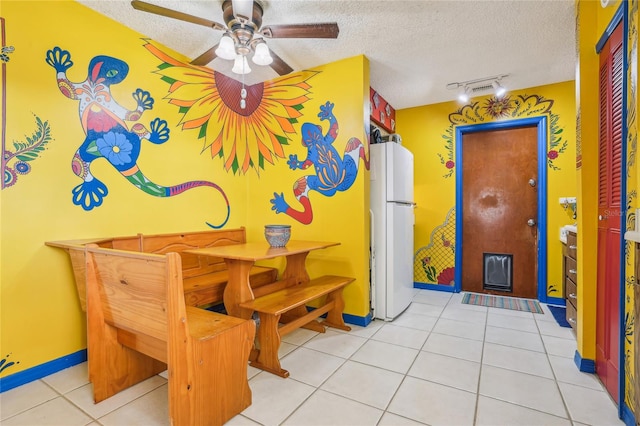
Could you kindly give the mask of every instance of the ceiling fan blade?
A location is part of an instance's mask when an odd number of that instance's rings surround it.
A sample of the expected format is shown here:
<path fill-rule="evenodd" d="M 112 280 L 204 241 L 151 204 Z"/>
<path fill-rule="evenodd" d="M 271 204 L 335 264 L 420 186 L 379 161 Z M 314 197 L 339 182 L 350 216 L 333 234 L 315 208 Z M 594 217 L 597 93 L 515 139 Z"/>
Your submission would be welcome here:
<path fill-rule="evenodd" d="M 260 34 L 268 38 L 337 38 L 339 32 L 338 23 L 312 23 L 310 24 L 299 24 L 277 25 L 269 25 L 260 29 Z"/>
<path fill-rule="evenodd" d="M 211 48 L 196 58 L 191 61 L 190 64 L 195 65 L 201 66 L 205 66 L 211 62 L 212 60 L 216 58 L 216 55 L 215 50 L 217 49 L 218 45 L 217 43 L 216 45 Z"/>
<path fill-rule="evenodd" d="M 226 27 L 214 21 L 191 15 L 138 0 L 132 0 L 131 3 L 134 9 L 159 15 L 196 24 L 212 28 L 216 30 L 226 30 Z"/>
<path fill-rule="evenodd" d="M 269 65 L 274 71 L 280 75 L 290 74 L 293 70 L 289 65 L 270 49 L 270 54 L 274 61 Z"/>

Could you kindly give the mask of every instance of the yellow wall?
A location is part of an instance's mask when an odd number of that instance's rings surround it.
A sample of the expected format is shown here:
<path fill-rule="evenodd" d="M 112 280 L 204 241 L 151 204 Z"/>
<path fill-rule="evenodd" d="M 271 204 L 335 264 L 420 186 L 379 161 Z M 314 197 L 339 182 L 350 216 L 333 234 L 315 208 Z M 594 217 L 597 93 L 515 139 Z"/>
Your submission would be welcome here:
<path fill-rule="evenodd" d="M 369 174 L 361 159 L 357 180 L 349 191 L 328 197 L 313 192 L 310 197 L 314 211 L 314 218 L 312 226 L 303 225 L 283 214 L 249 215 L 248 239 L 261 239 L 263 225 L 276 222 L 291 225 L 293 238 L 308 240 L 323 240 L 340 241 L 342 245 L 327 250 L 311 253 L 307 263 L 311 277 L 327 273 L 326 266 L 329 261 L 335 273 L 349 276 L 368 277 L 355 285 L 351 285 L 344 289 L 347 313 L 362 317 L 369 313 L 368 260 L 369 252 Z M 368 77 L 368 61 L 363 55 L 333 63 L 328 66 L 316 68 L 322 73 L 312 79 L 314 95 L 304 106 L 305 120 L 322 126 L 325 134 L 329 125 L 315 117 L 327 100 L 335 104 L 334 112 L 339 120 L 339 135 L 334 145 L 342 153 L 348 140 L 354 136 L 367 145 L 368 114 L 363 119 L 363 110 L 368 111 L 369 82 Z M 283 172 L 249 176 L 249 189 L 247 193 L 250 205 L 269 205 L 274 192 L 282 192 L 292 207 L 299 209 L 301 205 L 293 198 L 293 185 L 299 177 L 314 173 L 288 170 L 284 159 L 279 161 Z M 296 135 L 287 148 L 287 155 L 297 155 L 298 160 L 306 158 L 306 148 L 302 145 L 300 136 Z"/>
<path fill-rule="evenodd" d="M 544 115 L 548 115 L 548 151 L 558 151 L 558 157 L 548 162 L 548 186 L 547 190 L 548 212 L 548 253 L 547 258 L 548 270 L 547 291 L 548 297 L 562 297 L 562 245 L 559 239 L 560 227 L 575 222 L 571 214 L 560 205 L 559 197 L 576 197 L 575 148 L 575 118 L 574 81 L 510 92 L 504 116 L 497 118 L 488 115 L 485 107 L 491 96 L 473 98 L 466 106 L 453 101 L 397 111 L 397 132 L 402 135 L 403 142 L 416 156 L 415 181 L 415 199 L 417 203 L 415 235 L 416 264 L 415 269 L 415 281 L 430 284 L 437 283 L 421 274 L 423 253 L 429 253 L 430 258 L 447 255 L 446 261 L 451 268 L 454 264 L 454 251 L 441 248 L 440 253 L 423 249 L 431 244 L 442 247 L 440 242 L 443 233 L 451 237 L 455 223 L 455 218 L 445 225 L 447 215 L 455 206 L 455 168 L 447 168 L 447 162 L 455 159 L 455 127 L 460 124 L 469 125 Z M 525 113 L 524 103 L 540 113 Z M 436 265 L 438 270 L 442 269 L 442 265 Z"/>
<path fill-rule="evenodd" d="M 576 78 L 578 82 L 576 94 L 576 103 L 578 107 L 579 117 L 577 130 L 579 143 L 578 196 L 578 247 L 597 247 L 597 203 L 598 169 L 598 57 L 595 51 L 595 46 L 605 27 L 597 24 L 598 14 L 604 11 L 596 2 L 579 2 L 577 13 L 577 25 L 579 52 L 579 60 Z M 578 351 L 584 359 L 595 360 L 595 312 L 597 251 L 584 249 L 577 252 L 578 272 L 578 328 L 577 333 Z M 594 32 L 593 28 L 601 28 Z"/>
<path fill-rule="evenodd" d="M 129 64 L 129 74 L 125 80 L 111 87 L 112 98 L 128 109 L 137 108 L 132 93 L 139 88 L 149 91 L 155 102 L 152 110 L 144 112 L 139 122 L 147 126 L 156 116 L 167 121 L 171 138 L 159 146 L 143 139 L 138 164 L 147 177 L 166 187 L 193 180 L 208 180 L 224 188 L 232 209 L 226 228 L 246 226 L 249 240 L 262 240 L 264 223 L 292 223 L 293 238 L 338 241 L 343 245 L 309 255 L 310 275 L 325 273 L 349 274 L 357 279 L 346 291 L 345 314 L 364 318 L 368 313 L 368 173 L 361 159 L 355 183 L 346 191 L 327 197 L 314 192 L 309 195 L 314 211 L 314 222 L 305 226 L 271 210 L 273 192 L 283 192 L 292 205 L 296 203 L 291 190 L 295 180 L 314 171 L 290 170 L 286 163 L 290 154 L 307 155 L 300 143 L 300 126 L 306 122 L 318 124 L 326 135 L 328 124 L 318 118 L 320 104 L 331 101 L 341 130 L 333 145 L 342 157 L 348 138 L 355 137 L 366 143 L 369 88 L 367 59 L 361 56 L 320 67 L 308 81 L 311 90 L 299 117 L 295 121 L 282 157 L 258 171 L 251 169 L 244 173 L 225 170 L 223 159 L 205 150 L 196 130 L 182 130 L 178 107 L 168 103 L 169 85 L 155 72 L 162 61 L 147 50 L 142 36 L 75 2 L 38 2 L 2 1 L 7 46 L 15 48 L 2 68 L 6 78 L 6 149 L 15 150 L 14 143 L 28 144 L 37 128 L 36 116 L 50 127 L 51 140 L 45 146 L 28 165 L 32 167 L 0 192 L 1 224 L 0 350 L 3 356 L 0 376 L 4 377 L 85 349 L 85 315 L 80 311 L 68 257 L 62 250 L 45 246 L 44 241 L 105 236 L 207 230 L 206 222 L 222 223 L 227 211 L 221 195 L 211 187 L 195 188 L 173 197 L 154 197 L 133 186 L 103 158 L 92 162 L 91 173 L 107 185 L 109 192 L 102 205 L 88 211 L 72 203 L 72 189 L 83 181 L 71 171 L 71 159 L 84 139 L 77 102 L 66 98 L 58 89 L 55 70 L 45 62 L 47 51 L 57 46 L 70 52 L 74 64 L 66 73 L 71 82 L 85 81 L 88 64 L 95 55 L 110 55 Z M 186 63 L 188 59 L 160 47 L 170 57 Z M 10 169 L 18 166 L 15 157 L 8 162 Z"/>

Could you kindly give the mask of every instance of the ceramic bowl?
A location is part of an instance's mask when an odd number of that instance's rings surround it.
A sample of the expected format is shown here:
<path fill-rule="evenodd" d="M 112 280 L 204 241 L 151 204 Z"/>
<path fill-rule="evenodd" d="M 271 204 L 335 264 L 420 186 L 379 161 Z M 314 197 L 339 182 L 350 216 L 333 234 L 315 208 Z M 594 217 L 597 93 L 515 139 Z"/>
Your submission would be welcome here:
<path fill-rule="evenodd" d="M 265 225 L 265 237 L 267 241 L 271 247 L 285 247 L 290 238 L 291 232 L 291 225 Z"/>

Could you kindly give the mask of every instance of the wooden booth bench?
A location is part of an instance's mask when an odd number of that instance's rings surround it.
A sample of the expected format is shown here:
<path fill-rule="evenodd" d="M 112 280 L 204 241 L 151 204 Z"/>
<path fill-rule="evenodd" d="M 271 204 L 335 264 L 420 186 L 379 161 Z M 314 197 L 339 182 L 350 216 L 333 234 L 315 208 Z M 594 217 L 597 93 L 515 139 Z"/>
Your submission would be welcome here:
<path fill-rule="evenodd" d="M 342 294 L 343 288 L 355 279 L 349 277 L 326 275 L 306 282 L 289 286 L 271 293 L 267 293 L 252 300 L 240 303 L 240 307 L 258 312 L 260 321 L 257 338 L 260 347 L 252 355 L 251 365 L 285 378 L 289 376 L 289 372 L 281 367 L 278 355 L 281 337 L 301 327 L 324 333 L 327 326 L 347 331 L 352 329 L 344 323 L 342 315 L 344 307 L 344 302 Z M 323 303 L 318 308 L 308 311 L 306 305 L 311 302 L 322 298 L 326 296 Z M 320 316 L 327 314 L 323 322 L 316 321 Z"/>
<path fill-rule="evenodd" d="M 278 356 L 278 351 L 282 336 L 300 327 L 308 328 L 323 333 L 327 326 L 349 331 L 350 327 L 345 324 L 342 315 L 344 307 L 343 290 L 355 278 L 332 275 L 327 275 L 311 279 L 306 269 L 305 262 L 308 255 L 311 251 L 339 245 L 334 242 L 300 241 L 289 241 L 285 247 L 271 247 L 265 242 L 258 242 L 190 250 L 188 253 L 225 259 L 231 277 L 224 295 L 224 303 L 229 315 L 249 319 L 257 311 L 260 321 L 257 334 L 256 345 L 251 356 L 251 365 L 283 377 L 289 377 L 289 372 L 281 368 Z M 281 257 L 286 258 L 286 266 L 279 281 L 254 288 L 252 278 L 245 272 L 256 266 L 256 262 Z M 306 305 L 312 303 L 318 307 L 308 310 Z M 321 322 L 317 320 L 325 313 L 327 317 Z"/>
<path fill-rule="evenodd" d="M 82 310 L 86 312 L 85 261 L 85 244 L 95 244 L 104 248 L 159 254 L 174 252 L 179 253 L 182 259 L 182 271 L 186 304 L 190 306 L 203 306 L 222 303 L 224 290 L 230 276 L 223 259 L 209 256 L 200 256 L 184 252 L 186 250 L 246 243 L 245 227 L 235 229 L 180 233 L 158 234 L 149 235 L 141 234 L 131 236 L 45 242 L 49 246 L 63 248 L 69 255 L 72 264 L 76 287 Z M 276 281 L 278 272 L 276 268 L 253 266 L 249 272 L 253 289 Z"/>
<path fill-rule="evenodd" d="M 173 252 L 161 255 L 101 248 L 96 245 L 88 245 L 85 250 L 87 287 L 86 305 L 88 322 L 88 367 L 96 404 L 97 403 L 168 368 L 168 391 L 170 424 L 175 425 L 221 425 L 251 405 L 251 393 L 247 378 L 247 363 L 254 341 L 256 325 L 253 321 L 212 312 L 187 305 L 184 298 L 181 256 Z"/>

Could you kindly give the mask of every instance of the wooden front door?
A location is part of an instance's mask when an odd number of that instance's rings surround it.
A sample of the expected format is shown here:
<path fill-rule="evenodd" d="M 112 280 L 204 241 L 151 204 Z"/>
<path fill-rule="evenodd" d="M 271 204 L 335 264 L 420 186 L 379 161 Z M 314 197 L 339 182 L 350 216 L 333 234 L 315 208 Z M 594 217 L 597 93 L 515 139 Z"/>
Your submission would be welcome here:
<path fill-rule="evenodd" d="M 598 223 L 596 338 L 596 372 L 612 397 L 617 403 L 618 397 L 620 326 L 620 294 L 621 230 L 623 207 L 621 203 L 622 164 L 622 133 L 623 67 L 622 24 L 619 24 L 612 34 L 600 53 L 600 93 L 599 158 Z"/>
<path fill-rule="evenodd" d="M 462 142 L 463 205 L 462 222 L 462 290 L 472 292 L 498 294 L 516 297 L 537 298 L 537 164 L 537 126 L 495 130 L 464 134 Z M 485 288 L 484 270 L 486 254 L 511 255 L 512 292 Z"/>

